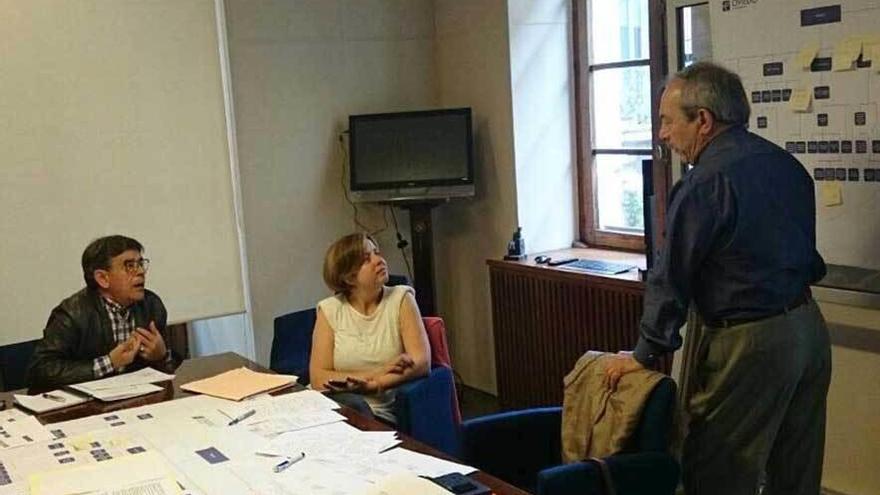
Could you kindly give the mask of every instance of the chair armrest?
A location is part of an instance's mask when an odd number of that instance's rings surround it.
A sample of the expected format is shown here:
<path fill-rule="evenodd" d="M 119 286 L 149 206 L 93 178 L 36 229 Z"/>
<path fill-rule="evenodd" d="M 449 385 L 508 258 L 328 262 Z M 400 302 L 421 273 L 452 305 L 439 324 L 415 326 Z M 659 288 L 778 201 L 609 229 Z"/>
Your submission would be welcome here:
<path fill-rule="evenodd" d="M 640 453 L 612 455 L 604 459 L 607 464 L 618 495 L 674 495 L 679 479 L 679 465 L 671 455 L 660 452 L 646 452 Z M 598 469 L 594 464 L 585 461 L 545 469 L 537 474 L 536 493 L 540 495 L 600 495 L 604 493 L 601 475 Z"/>
<path fill-rule="evenodd" d="M 521 410 L 490 415 L 465 421 L 462 426 L 462 458 L 464 462 L 505 480 L 529 491 L 533 490 L 537 472 L 546 467 L 561 463 L 561 407 L 556 407 Z"/>
<path fill-rule="evenodd" d="M 454 392 L 454 384 L 451 369 L 443 366 L 431 368 L 428 376 L 405 383 L 397 387 L 394 409 L 397 420 L 397 429 L 403 433 L 407 434 L 418 440 L 453 456 L 458 454 L 458 429 L 451 406 L 451 397 Z"/>

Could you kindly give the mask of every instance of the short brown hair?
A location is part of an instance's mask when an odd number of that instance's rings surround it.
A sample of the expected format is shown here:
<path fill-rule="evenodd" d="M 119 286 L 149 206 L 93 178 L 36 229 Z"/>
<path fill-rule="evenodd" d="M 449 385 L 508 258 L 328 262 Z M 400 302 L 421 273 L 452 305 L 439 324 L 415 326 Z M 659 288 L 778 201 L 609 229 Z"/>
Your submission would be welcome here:
<path fill-rule="evenodd" d="M 141 243 L 132 238 L 120 235 L 112 235 L 93 240 L 85 249 L 81 258 L 84 279 L 88 287 L 92 289 L 97 289 L 98 285 L 94 278 L 94 271 L 101 269 L 105 270 L 109 269 L 112 259 L 126 251 L 134 250 L 142 253 L 144 249 Z"/>
<path fill-rule="evenodd" d="M 335 293 L 349 295 L 354 286 L 350 281 L 352 275 L 356 274 L 363 263 L 365 254 L 364 241 L 368 240 L 378 247 L 375 240 L 369 235 L 362 233 L 353 233 L 340 238 L 329 247 L 324 258 L 323 277 L 326 285 Z"/>

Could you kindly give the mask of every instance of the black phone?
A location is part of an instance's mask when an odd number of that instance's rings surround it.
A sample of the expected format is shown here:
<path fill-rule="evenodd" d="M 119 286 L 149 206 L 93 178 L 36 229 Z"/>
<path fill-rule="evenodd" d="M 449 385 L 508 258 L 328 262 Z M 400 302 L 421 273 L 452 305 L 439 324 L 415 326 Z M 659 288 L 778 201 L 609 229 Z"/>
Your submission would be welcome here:
<path fill-rule="evenodd" d="M 332 379 L 327 381 L 327 384 L 331 386 L 331 387 L 345 389 L 343 388 L 348 388 L 348 382 L 345 380 L 338 380 Z"/>
<path fill-rule="evenodd" d="M 459 473 L 450 473 L 445 475 L 433 478 L 427 478 L 430 480 L 456 495 L 487 495 L 491 493 L 490 489 L 479 482 Z"/>

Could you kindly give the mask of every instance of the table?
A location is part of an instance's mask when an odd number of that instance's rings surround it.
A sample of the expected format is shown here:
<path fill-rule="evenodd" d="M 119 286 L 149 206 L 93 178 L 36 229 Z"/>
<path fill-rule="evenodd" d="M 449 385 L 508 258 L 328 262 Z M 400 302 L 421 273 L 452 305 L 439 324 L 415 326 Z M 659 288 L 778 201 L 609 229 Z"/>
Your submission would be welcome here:
<path fill-rule="evenodd" d="M 243 366 L 256 371 L 267 372 L 271 371 L 239 355 L 230 352 L 211 356 L 188 359 L 175 371 L 175 380 L 161 384 L 164 390 L 147 395 L 130 399 L 108 403 L 92 400 L 67 408 L 37 415 L 37 419 L 44 424 L 59 422 L 125 409 L 196 395 L 182 390 L 180 386 L 191 381 L 208 377 Z M 479 471 L 469 476 L 491 488 L 496 495 L 524 495 L 528 493 L 486 473 Z M 362 430 L 373 431 L 389 431 L 393 429 L 374 419 L 366 417 L 343 405 L 339 412 L 347 418 L 352 425 Z M 402 447 L 419 452 L 454 461 L 455 459 L 405 435 L 399 434 L 402 441 Z M 0 399 L 5 400 L 8 408 L 12 406 L 13 392 L 0 393 Z M 298 384 L 277 393 L 286 393 L 304 389 Z"/>

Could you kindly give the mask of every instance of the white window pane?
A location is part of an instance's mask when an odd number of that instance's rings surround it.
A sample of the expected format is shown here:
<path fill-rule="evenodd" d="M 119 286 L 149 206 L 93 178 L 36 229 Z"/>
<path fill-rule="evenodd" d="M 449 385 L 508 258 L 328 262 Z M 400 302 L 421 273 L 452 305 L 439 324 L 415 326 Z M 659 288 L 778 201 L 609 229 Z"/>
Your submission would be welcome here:
<path fill-rule="evenodd" d="M 591 0 L 590 5 L 590 19 L 589 24 L 590 42 L 590 64 L 616 62 L 649 58 L 648 0 Z"/>
<path fill-rule="evenodd" d="M 596 204 L 598 212 L 598 225 L 600 230 L 642 235 L 644 231 L 642 160 L 651 158 L 648 156 L 614 155 L 598 154 L 594 158 L 597 179 L 596 190 Z"/>
<path fill-rule="evenodd" d="M 594 136 L 593 147 L 599 149 L 652 149 L 651 128 L 651 108 L 650 73 L 648 65 L 624 68 L 595 70 L 592 75 L 592 125 Z"/>

